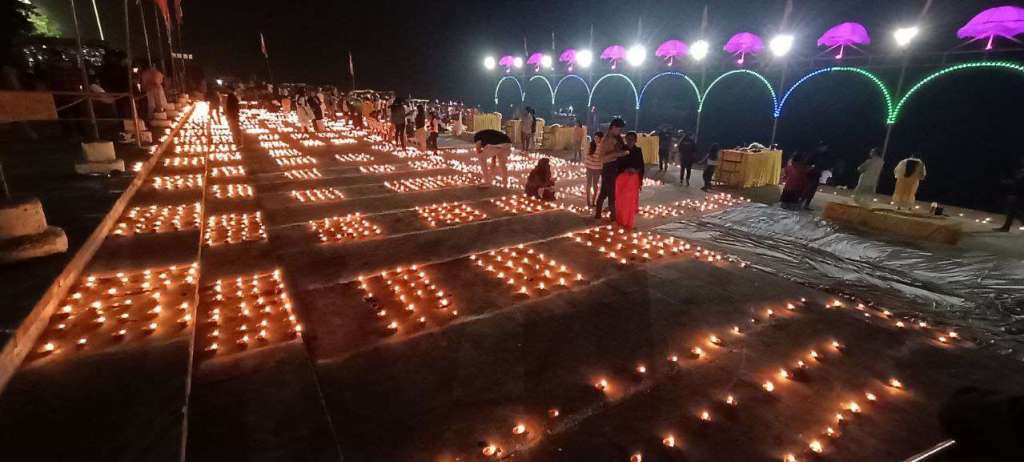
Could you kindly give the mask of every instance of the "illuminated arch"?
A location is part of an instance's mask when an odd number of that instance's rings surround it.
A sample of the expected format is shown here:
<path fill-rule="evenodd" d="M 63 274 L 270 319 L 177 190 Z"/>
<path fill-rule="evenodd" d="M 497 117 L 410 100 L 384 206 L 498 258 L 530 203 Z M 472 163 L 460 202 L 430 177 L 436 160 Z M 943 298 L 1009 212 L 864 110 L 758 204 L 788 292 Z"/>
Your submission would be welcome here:
<path fill-rule="evenodd" d="M 638 100 L 638 109 L 642 102 L 646 89 L 656 80 L 664 76 L 676 76 L 681 77 L 688 82 L 695 93 L 698 105 L 700 104 L 701 99 L 701 95 L 697 85 L 690 77 L 682 73 L 669 71 L 660 73 L 654 76 L 644 84 L 640 92 Z"/>
<path fill-rule="evenodd" d="M 534 75 L 528 80 L 528 84 L 536 79 L 541 79 L 546 84 L 548 89 L 551 96 L 552 104 L 554 104 L 554 90 L 549 80 L 545 76 L 539 75 Z M 525 100 L 525 91 L 524 93 L 524 102 Z"/>
<path fill-rule="evenodd" d="M 863 76 L 867 78 L 877 86 L 882 93 L 886 107 L 886 121 L 890 120 L 894 110 L 893 98 L 888 88 L 881 79 L 874 74 L 863 69 L 852 67 L 830 67 L 817 70 L 810 73 L 801 78 L 788 89 L 777 106 L 774 112 L 774 117 L 780 117 L 785 103 L 787 101 L 794 90 L 806 81 L 821 74 L 835 72 L 849 72 Z"/>
<path fill-rule="evenodd" d="M 573 74 L 569 74 L 561 78 L 556 84 L 553 93 L 552 99 L 554 104 L 555 99 L 557 95 L 558 90 L 565 80 L 572 78 L 580 81 L 584 85 L 587 92 L 588 96 L 592 93 L 589 85 L 587 81 L 581 77 Z"/>
<path fill-rule="evenodd" d="M 600 83 L 606 79 L 610 77 L 618 77 L 623 79 L 627 81 L 630 85 L 634 93 L 635 105 L 635 109 L 639 109 L 639 95 L 633 82 L 625 75 L 616 73 L 608 74 L 601 77 L 594 85 L 590 92 L 588 99 L 588 107 L 592 106 L 592 97 Z"/>
<path fill-rule="evenodd" d="M 522 86 L 517 78 L 513 76 L 503 76 L 498 82 L 495 89 L 494 96 L 495 105 L 499 104 L 498 103 L 498 93 L 503 82 L 510 80 L 515 83 L 519 90 L 521 97 L 521 102 L 525 100 L 525 93 Z"/>
<path fill-rule="evenodd" d="M 981 62 L 957 64 L 940 70 L 926 77 L 917 83 L 908 90 L 899 101 L 889 116 L 887 123 L 894 124 L 897 120 L 906 102 L 922 87 L 933 80 L 943 75 L 953 72 L 978 68 L 989 68 L 1004 69 L 1018 72 L 1024 74 L 1024 65 L 1017 63 L 1002 61 L 985 61 Z"/>
<path fill-rule="evenodd" d="M 737 69 L 725 73 L 718 77 L 710 83 L 699 100 L 698 112 L 702 112 L 703 106 L 711 90 L 718 82 L 731 75 L 742 74 L 748 74 L 757 78 L 768 90 L 772 99 L 772 106 L 773 114 L 777 104 L 777 100 L 775 91 L 770 82 L 762 75 L 754 71 L 743 69 Z"/>

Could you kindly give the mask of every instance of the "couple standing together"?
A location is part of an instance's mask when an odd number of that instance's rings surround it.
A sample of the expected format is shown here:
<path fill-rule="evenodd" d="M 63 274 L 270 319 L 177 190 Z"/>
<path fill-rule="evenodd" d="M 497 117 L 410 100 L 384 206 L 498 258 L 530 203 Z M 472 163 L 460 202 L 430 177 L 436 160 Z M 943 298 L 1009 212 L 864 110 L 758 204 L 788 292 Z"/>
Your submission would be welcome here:
<path fill-rule="evenodd" d="M 619 225 L 632 230 L 639 208 L 639 193 L 641 189 L 645 169 L 642 150 L 636 144 L 638 136 L 635 132 L 628 132 L 623 140 L 622 133 L 626 124 L 621 118 L 615 118 L 609 125 L 608 131 L 597 144 L 595 153 L 602 163 L 600 178 L 600 190 L 597 196 L 595 218 L 601 219 L 604 200 L 607 199 L 615 220 Z"/>

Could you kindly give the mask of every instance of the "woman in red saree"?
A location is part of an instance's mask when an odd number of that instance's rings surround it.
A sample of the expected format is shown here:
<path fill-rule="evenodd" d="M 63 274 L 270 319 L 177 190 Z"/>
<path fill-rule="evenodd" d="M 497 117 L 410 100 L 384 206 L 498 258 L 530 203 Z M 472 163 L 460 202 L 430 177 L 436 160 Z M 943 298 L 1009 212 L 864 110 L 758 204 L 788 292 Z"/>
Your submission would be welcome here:
<path fill-rule="evenodd" d="M 629 132 L 625 138 L 627 154 L 618 160 L 618 167 L 619 173 L 616 179 L 615 221 L 626 229 L 633 230 L 635 222 L 635 217 L 639 210 L 639 196 L 644 176 L 644 163 L 642 149 L 636 145 L 637 137 L 636 132 Z"/>

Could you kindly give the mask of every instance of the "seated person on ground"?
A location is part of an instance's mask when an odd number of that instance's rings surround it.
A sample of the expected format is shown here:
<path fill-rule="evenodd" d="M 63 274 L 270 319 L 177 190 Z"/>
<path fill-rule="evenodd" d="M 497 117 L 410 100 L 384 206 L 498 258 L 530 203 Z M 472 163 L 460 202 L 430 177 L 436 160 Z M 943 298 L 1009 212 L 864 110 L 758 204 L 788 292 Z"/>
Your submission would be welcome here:
<path fill-rule="evenodd" d="M 543 158 L 538 161 L 536 167 L 529 173 L 526 183 L 525 189 L 528 196 L 549 201 L 555 199 L 555 195 L 554 188 L 555 182 L 551 172 L 550 163 L 548 158 Z"/>

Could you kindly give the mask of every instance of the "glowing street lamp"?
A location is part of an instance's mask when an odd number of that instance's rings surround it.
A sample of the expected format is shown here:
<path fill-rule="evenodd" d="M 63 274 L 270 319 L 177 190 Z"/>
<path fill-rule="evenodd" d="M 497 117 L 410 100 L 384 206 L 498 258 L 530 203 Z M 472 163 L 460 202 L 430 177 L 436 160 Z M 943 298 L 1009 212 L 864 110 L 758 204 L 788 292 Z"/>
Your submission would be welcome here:
<path fill-rule="evenodd" d="M 893 31 L 893 37 L 898 48 L 903 49 L 907 49 L 920 31 L 919 27 L 915 25 L 907 27 L 899 27 Z M 901 68 L 896 88 L 895 95 L 901 95 L 903 88 L 906 72 L 910 57 L 910 53 L 903 53 Z M 886 131 L 882 146 L 881 157 L 884 159 L 888 151 L 893 125 L 891 122 L 886 125 Z"/>
<path fill-rule="evenodd" d="M 522 68 L 524 64 L 523 58 L 518 56 L 516 56 L 513 61 L 513 66 L 518 69 Z"/>
<path fill-rule="evenodd" d="M 581 50 L 576 53 L 575 59 L 578 66 L 582 68 L 588 68 L 593 62 L 593 53 L 589 50 Z"/>
<path fill-rule="evenodd" d="M 915 26 L 905 27 L 898 28 L 893 32 L 893 36 L 898 47 L 903 48 L 907 47 L 919 33 L 920 31 L 919 27 Z"/>
<path fill-rule="evenodd" d="M 689 53 L 692 58 L 696 61 L 702 61 L 708 54 L 710 46 L 708 42 L 702 39 L 703 40 L 698 40 L 692 43 L 689 49 Z"/>
<path fill-rule="evenodd" d="M 779 34 L 772 38 L 769 43 L 769 48 L 773 55 L 778 58 L 782 58 L 790 52 L 792 48 L 794 40 L 793 36 L 789 34 Z M 774 148 L 779 118 L 777 115 L 773 120 L 773 125 L 769 145 Z M 779 88 L 785 88 L 786 76 L 788 69 L 788 63 L 784 61 Z"/>
<path fill-rule="evenodd" d="M 627 51 L 626 56 L 626 60 L 631 66 L 638 67 L 642 65 L 646 58 L 646 48 L 639 44 L 631 46 Z"/>
<path fill-rule="evenodd" d="M 552 56 L 546 54 L 541 57 L 540 63 L 542 68 L 551 69 L 553 66 L 553 60 Z"/>
<path fill-rule="evenodd" d="M 787 34 L 781 34 L 772 38 L 769 44 L 769 48 L 775 57 L 783 57 L 791 51 L 794 40 L 794 36 Z"/>
<path fill-rule="evenodd" d="M 484 67 L 488 70 L 492 70 L 496 68 L 497 63 L 494 57 L 492 56 L 488 56 L 484 59 L 483 63 Z"/>

